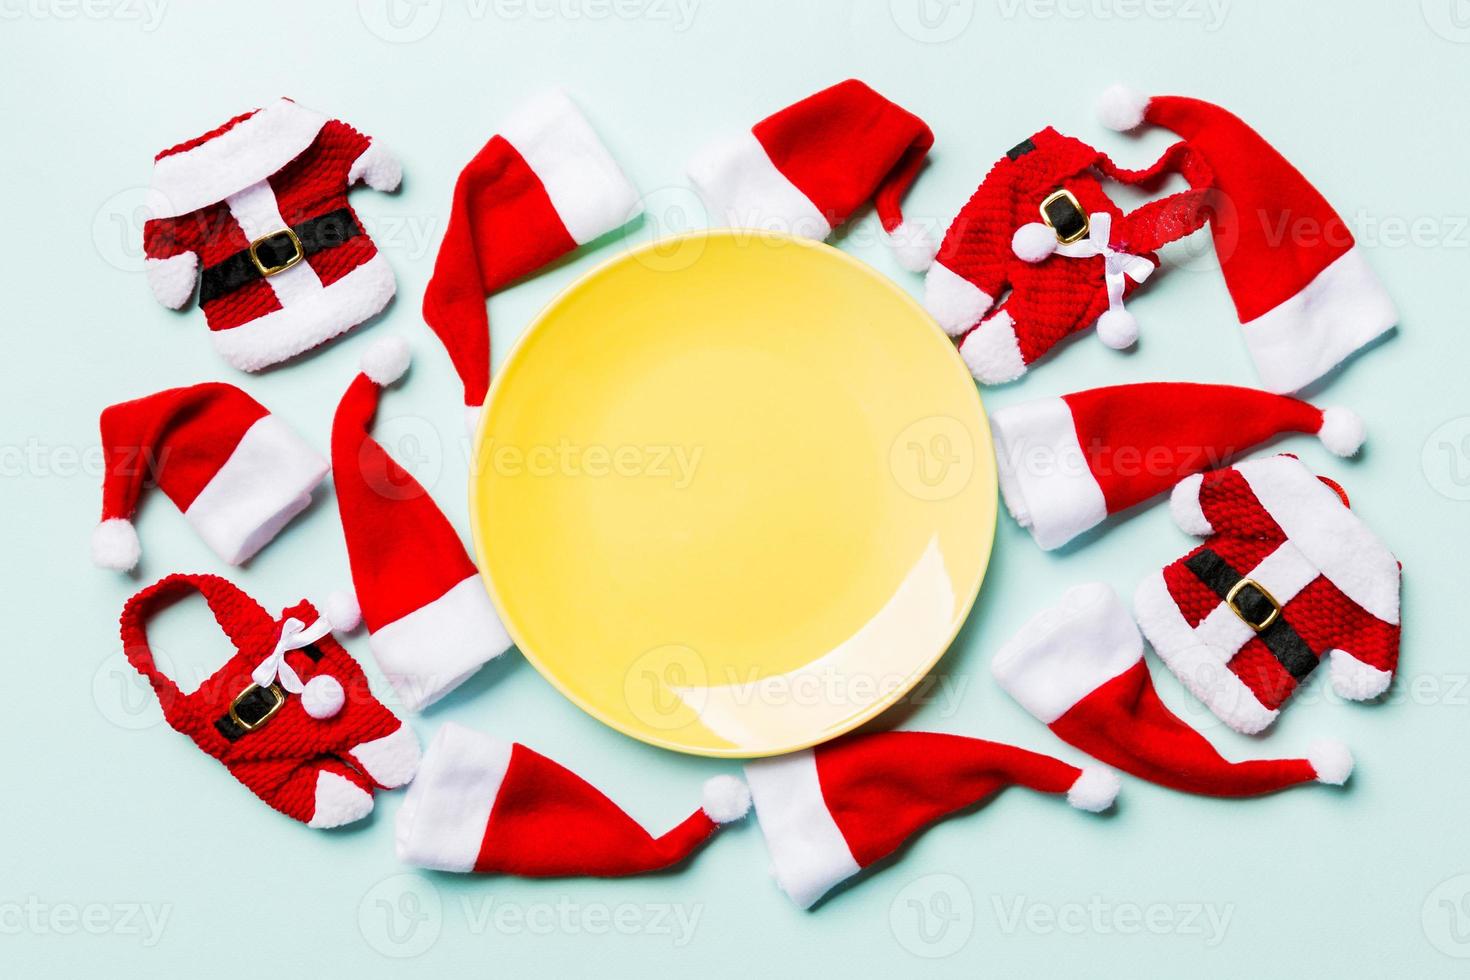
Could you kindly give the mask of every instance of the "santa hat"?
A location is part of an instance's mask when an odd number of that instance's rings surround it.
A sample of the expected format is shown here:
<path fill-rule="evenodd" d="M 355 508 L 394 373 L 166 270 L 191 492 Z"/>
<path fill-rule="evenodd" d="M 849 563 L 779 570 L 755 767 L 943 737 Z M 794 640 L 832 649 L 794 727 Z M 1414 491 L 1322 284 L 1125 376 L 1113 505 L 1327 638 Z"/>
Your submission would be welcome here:
<path fill-rule="evenodd" d="M 1168 490 L 1181 479 L 1213 467 L 1277 435 L 1290 432 L 1315 433 L 1330 452 L 1346 457 L 1358 452 L 1364 437 L 1364 424 L 1356 414 L 1344 408 L 1321 409 L 1293 398 L 1235 386 L 1186 383 L 1142 383 L 1094 389 L 1004 408 L 991 416 L 1001 488 L 1008 510 L 1045 550 L 1056 548 L 1112 515 Z"/>
<path fill-rule="evenodd" d="M 551 91 L 517 110 L 462 171 L 454 189 L 448 226 L 423 301 L 423 317 L 444 344 L 463 383 L 467 421 L 472 431 L 490 385 L 490 334 L 485 298 L 571 251 L 623 225 L 643 211 L 637 193 L 579 110 L 562 91 Z"/>
<path fill-rule="evenodd" d="M 311 491 L 328 472 L 327 462 L 286 424 L 237 387 L 221 382 L 167 390 L 106 408 L 100 416 L 101 441 L 106 463 L 103 487 L 102 520 L 92 535 L 92 558 L 97 565 L 126 572 L 137 564 L 141 546 L 131 521 L 146 483 L 151 479 L 171 499 L 202 538 L 224 561 L 237 565 L 248 560 L 309 504 Z"/>
<path fill-rule="evenodd" d="M 1342 219 L 1303 175 L 1253 129 L 1224 109 L 1203 101 L 1175 96 L 1146 97 L 1123 86 L 1113 86 L 1103 96 L 1099 110 L 1105 125 L 1124 131 L 1147 121 L 1177 133 L 1214 173 L 1213 188 L 1228 207 L 1216 207 L 1210 223 L 1222 272 L 1242 323 L 1247 347 L 1266 388 L 1280 393 L 1300 390 L 1397 323 L 1397 311 Z"/>
<path fill-rule="evenodd" d="M 825 239 L 870 198 L 900 264 L 912 271 L 924 271 L 933 260 L 937 246 L 919 226 L 903 221 L 900 201 L 918 173 L 933 142 L 933 134 L 923 120 L 877 93 L 861 81 L 849 79 L 808 97 L 764 119 L 746 132 L 704 148 L 687 168 L 691 180 L 713 214 L 733 227 L 783 231 L 817 240 Z"/>
<path fill-rule="evenodd" d="M 397 380 L 408 367 L 409 350 L 399 337 L 377 342 L 363 358 L 362 369 L 341 400 L 333 422 L 332 443 L 336 493 L 358 606 L 369 633 L 369 644 L 377 662 L 409 710 L 418 710 L 439 699 L 512 644 L 458 535 L 428 493 L 368 434 L 378 406 L 380 388 Z M 342 600 L 334 600 L 333 622 L 347 618 Z"/>
<path fill-rule="evenodd" d="M 716 776 L 705 783 L 702 807 L 664 835 L 654 837 L 604 794 L 570 770 L 519 743 L 508 742 L 447 722 L 434 737 L 399 811 L 396 826 L 397 857 L 411 865 L 442 871 L 510 874 L 529 877 L 580 876 L 619 877 L 663 869 L 687 859 L 722 825 L 742 818 L 750 807 L 749 790 L 732 776 Z"/>
<path fill-rule="evenodd" d="M 748 763 L 745 770 L 759 823 L 768 846 L 777 883 L 801 908 L 806 908 L 839 883 L 893 852 L 910 836 L 939 819 L 978 803 L 1009 784 L 1021 784 L 1039 792 L 1064 794 L 1076 808 L 1099 812 L 1111 806 L 1120 785 L 1116 773 L 1101 767 L 1078 768 L 1047 756 L 995 742 L 955 735 L 920 732 L 885 732 L 845 738 L 797 753 Z"/>
<path fill-rule="evenodd" d="M 1257 795 L 1311 782 L 1341 785 L 1351 773 L 1354 760 L 1343 744 L 1325 739 L 1311 745 L 1305 759 L 1229 762 L 1205 739 L 1168 709 L 1156 694 L 1143 655 L 1143 640 L 1129 613 L 1110 586 L 1094 583 L 1071 588 L 1056 605 L 1032 618 L 994 658 L 991 669 L 1003 690 L 1065 742 L 1112 766 L 1155 783 L 1191 793 L 1225 797 Z"/>

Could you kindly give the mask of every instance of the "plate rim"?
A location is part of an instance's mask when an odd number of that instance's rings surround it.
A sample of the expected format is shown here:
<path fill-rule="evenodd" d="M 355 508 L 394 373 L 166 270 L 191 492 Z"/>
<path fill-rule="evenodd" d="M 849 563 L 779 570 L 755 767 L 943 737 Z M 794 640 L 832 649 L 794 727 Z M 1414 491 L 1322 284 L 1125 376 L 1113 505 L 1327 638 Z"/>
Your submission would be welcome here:
<path fill-rule="evenodd" d="M 506 632 L 523 658 L 567 701 L 609 729 L 653 747 L 697 757 L 750 760 L 790 754 L 832 741 L 865 725 L 893 707 L 937 667 L 969 620 L 993 559 L 999 512 L 999 483 L 988 416 L 977 384 L 956 351 L 951 365 L 970 390 L 983 446 L 976 446 L 977 459 L 990 457 L 989 480 L 993 485 L 988 496 L 994 497 L 993 519 L 985 531 L 984 555 L 972 582 L 964 589 L 964 600 L 945 639 L 906 683 L 843 721 L 837 729 L 796 744 L 769 750 L 693 746 L 631 729 L 611 719 L 571 691 L 526 647 L 496 588 L 485 561 L 484 531 L 476 502 L 480 468 L 476 463 L 501 383 L 550 314 L 575 291 L 607 269 L 651 251 L 713 238 L 764 239 L 830 253 L 886 287 L 929 323 L 937 337 L 952 346 L 952 342 L 921 304 L 902 286 L 870 264 L 827 243 L 778 231 L 711 227 L 654 239 L 609 257 L 573 279 L 542 306 L 511 345 L 498 371 L 493 375 L 470 442 L 470 474 L 466 489 L 474 564 Z"/>

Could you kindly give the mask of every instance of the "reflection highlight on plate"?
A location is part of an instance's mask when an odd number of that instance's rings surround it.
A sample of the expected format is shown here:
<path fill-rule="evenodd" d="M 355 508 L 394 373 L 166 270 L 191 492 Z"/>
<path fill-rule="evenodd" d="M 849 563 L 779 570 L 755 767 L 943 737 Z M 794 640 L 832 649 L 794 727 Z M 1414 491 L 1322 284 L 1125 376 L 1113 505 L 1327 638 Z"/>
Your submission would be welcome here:
<path fill-rule="evenodd" d="M 673 691 L 709 730 L 745 752 L 769 752 L 794 743 L 813 731 L 835 727 L 912 679 L 892 673 L 892 650 L 899 645 L 919 649 L 943 647 L 949 637 L 955 613 L 955 590 L 936 534 L 881 609 L 852 635 L 823 655 L 791 671 L 746 682 L 696 687 L 673 687 Z"/>

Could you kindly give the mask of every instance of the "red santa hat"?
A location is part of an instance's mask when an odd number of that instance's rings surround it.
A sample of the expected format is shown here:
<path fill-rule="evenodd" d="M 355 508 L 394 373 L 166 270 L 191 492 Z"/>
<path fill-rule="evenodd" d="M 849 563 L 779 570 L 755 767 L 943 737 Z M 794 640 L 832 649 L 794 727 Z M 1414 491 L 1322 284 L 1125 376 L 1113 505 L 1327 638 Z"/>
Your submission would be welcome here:
<path fill-rule="evenodd" d="M 510 874 L 529 877 L 580 876 L 619 877 L 663 869 L 687 859 L 722 825 L 742 818 L 750 807 L 749 790 L 733 776 L 716 776 L 705 783 L 702 807 L 662 836 L 652 836 L 602 792 L 566 768 L 519 743 L 511 743 L 448 722 L 437 732 L 397 815 L 396 848 L 399 859 L 412 865 L 442 871 Z"/>
<path fill-rule="evenodd" d="M 455 186 L 447 230 L 424 296 L 423 317 L 444 344 L 463 383 L 467 422 L 472 430 L 488 391 L 490 376 L 490 333 L 485 301 L 488 296 L 567 253 L 627 223 L 643 211 L 638 194 L 577 107 L 562 91 L 551 91 L 517 110 L 462 171 Z"/>
<path fill-rule="evenodd" d="M 282 421 L 240 389 L 223 382 L 167 390 L 105 408 L 100 417 L 101 440 L 106 463 L 103 487 L 102 520 L 92 535 L 92 558 L 97 565 L 122 571 L 133 569 L 140 556 L 140 544 L 131 520 L 147 482 L 154 481 L 184 514 L 197 533 L 225 561 L 238 566 L 249 559 L 310 503 L 310 493 L 328 471 L 327 462 Z"/>
<path fill-rule="evenodd" d="M 799 907 L 806 908 L 839 883 L 886 856 L 927 825 L 981 801 L 1009 784 L 1020 784 L 1042 793 L 1065 794 L 1073 807 L 1096 812 L 1110 807 L 1120 786 L 1116 773 L 1101 767 L 1078 768 L 1053 758 L 999 743 L 955 735 L 920 732 L 886 732 L 845 738 L 797 753 L 748 763 L 745 769 L 758 820 L 768 846 L 777 883 Z"/>
<path fill-rule="evenodd" d="M 409 350 L 400 338 L 384 338 L 367 351 L 361 369 L 340 402 L 333 422 L 332 443 L 336 493 L 358 606 L 369 633 L 369 645 L 381 669 L 410 710 L 418 710 L 439 699 L 512 644 L 457 533 L 424 488 L 369 435 L 382 387 L 396 381 L 408 367 Z M 333 601 L 333 622 L 352 618 L 344 610 L 351 602 L 342 597 Z"/>
<path fill-rule="evenodd" d="M 1311 745 L 1305 759 L 1228 761 L 1205 739 L 1159 700 L 1143 657 L 1143 640 L 1130 614 L 1111 587 L 1094 582 L 1071 588 L 1057 604 L 1031 619 L 992 661 L 992 671 L 1000 685 L 1023 707 L 1067 743 L 1112 766 L 1155 783 L 1191 793 L 1225 797 L 1257 795 L 1311 782 L 1342 785 L 1351 773 L 1353 758 L 1343 744 L 1325 739 Z"/>
<path fill-rule="evenodd" d="M 1213 170 L 1217 204 L 1210 223 L 1223 275 L 1238 312 L 1248 349 L 1266 388 L 1279 392 L 1299 391 L 1397 323 L 1396 309 L 1342 219 L 1304 176 L 1261 136 L 1233 114 L 1208 102 L 1176 96 L 1147 97 L 1121 85 L 1105 91 L 1099 107 L 1104 124 L 1123 131 L 1147 122 L 1176 132 Z"/>
<path fill-rule="evenodd" d="M 764 119 L 748 131 L 704 148 L 688 166 L 689 177 L 714 216 L 736 227 L 783 231 L 817 240 L 824 239 L 870 199 L 901 265 L 912 271 L 924 271 L 933 260 L 937 246 L 921 227 L 903 220 L 900 203 L 933 144 L 933 134 L 923 120 L 877 93 L 861 81 L 849 79 L 808 97 Z"/>
<path fill-rule="evenodd" d="M 1169 489 L 1181 479 L 1213 467 L 1277 435 L 1290 432 L 1315 433 L 1330 451 L 1343 457 L 1356 454 L 1364 439 L 1364 426 L 1358 415 L 1344 408 L 1319 409 L 1295 398 L 1234 386 L 1186 383 L 1142 383 L 1094 389 L 1003 408 L 991 416 L 1001 488 L 1008 510 L 1045 550 L 1056 548 L 1105 519 Z"/>

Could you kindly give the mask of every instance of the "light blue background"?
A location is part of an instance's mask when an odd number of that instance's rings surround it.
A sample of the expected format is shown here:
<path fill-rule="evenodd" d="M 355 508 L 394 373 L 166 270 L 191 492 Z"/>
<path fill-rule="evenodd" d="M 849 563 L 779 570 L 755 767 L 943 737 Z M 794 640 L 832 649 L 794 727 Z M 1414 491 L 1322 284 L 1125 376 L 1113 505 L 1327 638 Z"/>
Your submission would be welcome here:
<path fill-rule="evenodd" d="M 7 210 L 3 233 L 3 469 L 5 650 L 3 842 L 0 846 L 0 970 L 9 975 L 356 975 L 887 975 L 925 967 L 947 975 L 1464 975 L 1470 953 L 1470 764 L 1464 598 L 1470 455 L 1464 291 L 1470 245 L 1465 175 L 1470 13 L 1463 2 L 1284 4 L 1238 0 L 932 0 L 926 24 L 911 0 L 832 3 L 599 0 L 402 4 L 389 22 L 382 1 L 208 5 L 169 0 L 0 0 L 0 94 Z M 757 828 L 733 827 L 680 873 L 615 882 L 405 876 L 391 849 L 395 794 L 358 830 L 319 834 L 274 815 L 157 718 L 120 659 L 115 624 L 123 600 L 142 583 L 174 570 L 225 572 L 274 609 L 347 581 L 331 490 L 245 571 L 226 570 L 157 492 L 139 518 L 145 554 L 137 580 L 93 569 L 85 555 L 99 500 L 95 419 L 103 405 L 174 385 L 221 377 L 241 384 L 325 449 L 331 412 L 365 347 L 388 332 L 410 336 L 418 359 L 405 387 L 388 395 L 380 435 L 412 463 L 463 530 L 465 457 L 455 378 L 417 313 L 456 173 L 516 103 L 554 83 L 575 95 L 657 214 L 630 238 L 699 223 L 680 166 L 703 141 L 850 74 L 861 77 L 932 124 L 939 146 L 908 202 L 911 215 L 943 225 L 1005 148 L 1049 122 L 1137 164 L 1168 140 L 1157 133 L 1138 146 L 1093 122 L 1091 98 L 1114 79 L 1221 101 L 1270 137 L 1348 217 L 1402 311 L 1402 331 L 1331 380 L 1319 398 L 1359 409 L 1372 433 L 1361 460 L 1342 463 L 1305 438 L 1288 447 L 1341 481 L 1406 566 L 1404 669 L 1386 705 L 1343 705 L 1316 676 L 1266 740 L 1238 738 L 1210 719 L 1161 667 L 1155 677 L 1166 698 L 1234 756 L 1292 754 L 1318 733 L 1344 737 L 1360 760 L 1348 791 L 1312 787 L 1240 803 L 1191 798 L 1127 778 L 1117 814 L 1100 819 L 1019 790 L 928 832 L 894 862 L 809 914 L 796 911 L 772 885 Z M 355 191 L 354 201 L 399 275 L 400 298 L 379 322 L 286 369 L 244 378 L 215 357 L 196 309 L 177 316 L 154 304 L 140 270 L 138 206 L 154 152 L 283 93 L 379 136 L 403 157 L 407 179 L 397 196 Z M 1005 517 L 979 606 L 908 725 L 983 735 L 1079 759 L 994 687 L 986 666 L 998 643 L 1067 585 L 1099 577 L 1124 590 L 1190 545 L 1156 506 L 1066 554 L 1044 555 Z M 653 829 L 671 825 L 694 806 L 703 777 L 737 767 L 658 751 L 609 732 L 562 700 L 528 665 L 511 655 L 413 724 L 425 738 L 447 719 L 523 740 L 595 779 Z M 1084 337 L 1014 387 L 985 394 L 991 405 L 1134 379 L 1254 382 L 1227 295 L 1204 246 L 1131 302 L 1144 334 L 1136 353 L 1119 355 Z M 625 244 L 616 239 L 494 299 L 490 307 L 500 355 L 547 297 Z M 198 606 L 162 621 L 157 643 L 184 677 L 215 664 L 225 648 Z M 876 242 L 869 214 L 842 245 L 919 291 Z M 153 942 L 128 907 L 167 917 Z"/>

